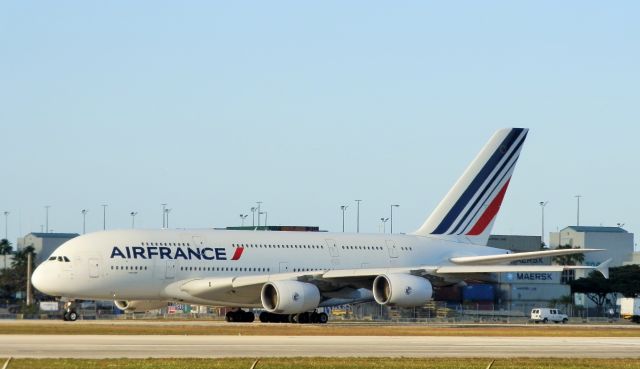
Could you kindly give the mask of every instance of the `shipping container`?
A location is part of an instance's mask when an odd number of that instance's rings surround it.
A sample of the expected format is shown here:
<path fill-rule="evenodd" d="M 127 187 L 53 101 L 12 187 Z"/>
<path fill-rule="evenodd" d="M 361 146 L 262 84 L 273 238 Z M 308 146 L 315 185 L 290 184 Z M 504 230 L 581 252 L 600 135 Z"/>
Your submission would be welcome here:
<path fill-rule="evenodd" d="M 434 289 L 433 299 L 437 301 L 458 302 L 462 301 L 461 287 L 457 285 L 452 286 L 438 287 Z"/>
<path fill-rule="evenodd" d="M 466 285 L 462 290 L 463 301 L 495 301 L 495 289 L 493 285 L 487 284 L 477 284 L 475 285 Z"/>
<path fill-rule="evenodd" d="M 569 285 L 561 284 L 502 284 L 499 286 L 503 299 L 509 301 L 528 301 L 535 300 L 544 301 L 557 300 L 565 296 L 570 296 L 571 294 Z"/>

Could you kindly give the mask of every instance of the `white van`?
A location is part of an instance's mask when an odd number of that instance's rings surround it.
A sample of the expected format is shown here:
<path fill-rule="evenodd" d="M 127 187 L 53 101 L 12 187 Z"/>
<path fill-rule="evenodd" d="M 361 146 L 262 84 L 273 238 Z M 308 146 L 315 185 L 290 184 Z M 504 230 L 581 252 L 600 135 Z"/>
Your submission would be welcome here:
<path fill-rule="evenodd" d="M 547 323 L 548 321 L 552 321 L 556 323 L 562 322 L 564 324 L 568 322 L 568 316 L 560 311 L 559 309 L 551 308 L 534 308 L 531 312 L 531 320 L 536 323 L 540 322 Z"/>

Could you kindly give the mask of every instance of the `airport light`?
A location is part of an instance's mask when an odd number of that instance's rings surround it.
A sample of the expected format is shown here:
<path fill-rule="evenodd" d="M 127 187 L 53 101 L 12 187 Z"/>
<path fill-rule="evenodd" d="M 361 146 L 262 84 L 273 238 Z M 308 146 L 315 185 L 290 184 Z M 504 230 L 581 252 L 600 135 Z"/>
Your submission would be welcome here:
<path fill-rule="evenodd" d="M 103 230 L 106 230 L 106 209 L 108 205 L 107 204 L 103 204 L 101 205 L 103 208 Z"/>
<path fill-rule="evenodd" d="M 8 211 L 4 211 L 5 221 L 5 238 L 8 242 L 8 215 L 11 213 Z M 6 259 L 6 256 L 5 257 Z"/>
<path fill-rule="evenodd" d="M 401 205 L 396 204 L 392 204 L 391 206 L 390 204 L 390 233 L 393 234 L 393 209 L 394 207 L 398 207 Z"/>
<path fill-rule="evenodd" d="M 166 220 L 166 227 L 168 230 L 169 226 L 169 213 L 170 213 L 172 209 L 168 208 L 166 210 L 165 208 Z"/>
<path fill-rule="evenodd" d="M 248 216 L 248 214 L 241 214 L 239 215 L 241 219 L 241 226 L 244 227 L 244 224 L 245 220 Z"/>
<path fill-rule="evenodd" d="M 355 200 L 355 201 L 357 204 L 357 226 L 356 230 L 358 234 L 359 232 L 359 223 L 360 219 L 359 215 L 360 203 L 362 200 Z"/>
<path fill-rule="evenodd" d="M 256 207 L 251 207 L 250 210 L 252 213 L 252 227 L 255 227 L 255 213 L 257 209 Z"/>
<path fill-rule="evenodd" d="M 132 223 L 131 228 L 134 229 L 135 227 L 135 216 L 139 213 L 134 211 L 133 211 L 131 212 L 130 213 L 130 214 L 132 218 Z"/>
<path fill-rule="evenodd" d="M 545 237 L 544 228 L 544 213 L 545 207 L 548 203 L 548 201 L 540 201 L 539 204 L 541 208 L 541 248 L 544 248 L 546 245 L 544 241 Z"/>
<path fill-rule="evenodd" d="M 162 228 L 166 228 L 166 208 L 167 204 L 166 203 L 162 203 Z"/>
<path fill-rule="evenodd" d="M 340 208 L 342 212 L 342 231 L 344 234 L 345 230 L 345 212 L 348 207 L 347 205 L 341 205 Z"/>
<path fill-rule="evenodd" d="M 580 195 L 576 195 L 574 196 L 577 200 L 577 219 L 576 226 L 579 226 L 580 224 L 580 198 L 584 196 Z"/>
<path fill-rule="evenodd" d="M 385 218 L 383 217 L 379 219 L 381 220 L 383 227 L 383 233 L 386 233 L 386 223 L 389 219 L 390 218 Z"/>
<path fill-rule="evenodd" d="M 45 211 L 45 228 L 44 232 L 47 233 L 49 232 L 49 211 L 50 205 L 46 205 L 45 207 L 44 205 Z"/>
<path fill-rule="evenodd" d="M 260 218 L 260 215 L 264 214 L 265 216 L 265 220 L 264 224 L 265 230 L 268 225 L 268 212 L 264 211 L 265 212 L 259 212 L 258 215 Z M 259 225 L 261 223 L 258 223 L 258 227 Z"/>
<path fill-rule="evenodd" d="M 86 232 L 86 215 L 89 210 L 85 209 L 83 209 L 82 208 L 81 213 L 83 217 L 83 234 L 87 233 Z"/>
<path fill-rule="evenodd" d="M 261 209 L 261 207 L 262 201 L 258 201 L 256 202 L 257 206 L 258 218 L 257 217 L 258 228 L 260 225 L 260 215 L 262 214 Z"/>

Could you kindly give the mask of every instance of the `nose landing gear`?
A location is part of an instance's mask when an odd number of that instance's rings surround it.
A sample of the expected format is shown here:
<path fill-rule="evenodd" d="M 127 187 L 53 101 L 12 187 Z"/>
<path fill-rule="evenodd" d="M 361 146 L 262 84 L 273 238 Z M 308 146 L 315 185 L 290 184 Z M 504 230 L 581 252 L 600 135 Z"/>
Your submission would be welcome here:
<path fill-rule="evenodd" d="M 75 321 L 78 319 L 78 315 L 76 311 L 76 305 L 74 301 L 69 301 L 64 303 L 64 309 L 63 320 L 66 321 Z"/>

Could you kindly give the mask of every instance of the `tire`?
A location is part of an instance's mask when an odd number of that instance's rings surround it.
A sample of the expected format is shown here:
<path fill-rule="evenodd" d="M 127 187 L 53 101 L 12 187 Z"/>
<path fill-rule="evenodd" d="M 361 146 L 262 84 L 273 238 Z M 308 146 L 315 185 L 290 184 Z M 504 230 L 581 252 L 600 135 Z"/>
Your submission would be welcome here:
<path fill-rule="evenodd" d="M 231 322 L 229 323 L 235 322 L 235 314 L 232 312 L 228 312 L 225 314 L 225 318 L 226 322 Z"/>
<path fill-rule="evenodd" d="M 325 313 L 323 312 L 318 314 L 318 323 L 322 324 L 326 324 L 328 321 L 328 315 Z"/>
<path fill-rule="evenodd" d="M 298 314 L 289 314 L 288 317 L 288 322 L 294 324 L 299 323 L 299 321 Z"/>
<path fill-rule="evenodd" d="M 568 320 L 569 319 L 565 318 L 562 320 L 562 324 L 567 324 Z"/>
<path fill-rule="evenodd" d="M 319 323 L 319 319 L 318 315 L 320 315 L 315 311 L 310 314 L 310 323 L 315 324 Z"/>
<path fill-rule="evenodd" d="M 243 321 L 246 322 L 251 323 L 255 321 L 255 314 L 252 312 L 245 312 Z"/>
<path fill-rule="evenodd" d="M 267 312 L 264 311 L 259 314 L 259 318 L 260 322 L 265 323 L 270 322 L 269 315 L 271 315 Z"/>
<path fill-rule="evenodd" d="M 310 321 L 310 314 L 308 313 L 299 313 L 301 314 L 297 314 L 297 317 L 298 323 L 303 324 L 308 324 Z"/>
<path fill-rule="evenodd" d="M 63 315 L 63 321 L 68 321 L 69 319 L 68 314 L 69 313 L 65 311 Z"/>
<path fill-rule="evenodd" d="M 541 321 L 545 324 L 549 323 L 548 322 L 548 319 L 546 318 L 545 318 Z"/>
<path fill-rule="evenodd" d="M 67 315 L 68 321 L 72 321 L 73 322 L 77 320 L 78 316 L 77 312 L 76 312 L 72 310 Z"/>

